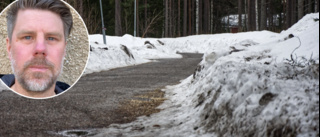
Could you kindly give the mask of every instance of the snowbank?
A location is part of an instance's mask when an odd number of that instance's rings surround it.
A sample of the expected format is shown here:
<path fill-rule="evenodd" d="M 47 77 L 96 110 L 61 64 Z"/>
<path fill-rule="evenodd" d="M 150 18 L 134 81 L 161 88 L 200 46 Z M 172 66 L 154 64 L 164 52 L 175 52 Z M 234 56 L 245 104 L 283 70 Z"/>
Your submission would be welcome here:
<path fill-rule="evenodd" d="M 150 59 L 177 58 L 183 57 L 178 53 L 210 53 L 214 51 L 228 51 L 231 46 L 237 47 L 240 46 L 249 46 L 267 42 L 267 41 L 276 40 L 275 38 L 279 37 L 279 34 L 266 31 L 262 32 L 252 32 L 236 34 L 205 35 L 176 38 L 154 39 L 156 38 L 144 38 L 134 37 L 130 35 L 125 35 L 121 37 L 111 36 L 106 37 L 107 41 L 107 45 L 103 44 L 103 36 L 98 34 L 90 36 L 90 44 L 93 50 L 90 54 L 89 62 L 86 69 L 85 74 L 109 70 L 115 68 L 146 63 L 150 61 Z M 130 52 L 134 58 L 130 58 L 121 48 L 124 46 L 127 47 Z"/>
<path fill-rule="evenodd" d="M 121 45 L 117 45 L 105 46 L 104 44 L 100 44 L 101 41 L 104 41 L 102 40 L 96 40 L 100 38 L 102 39 L 102 35 L 92 35 L 94 36 L 90 36 L 90 43 L 92 51 L 91 50 L 90 55 L 88 63 L 85 71 L 84 74 L 86 74 L 108 70 L 119 67 L 123 67 L 133 65 L 144 63 L 149 62 L 136 56 L 131 56 L 125 52 L 126 51 L 121 49 Z M 130 52 L 129 48 L 128 51 Z"/>
<path fill-rule="evenodd" d="M 214 51 L 228 51 L 231 46 L 237 47 L 240 46 L 249 46 L 267 42 L 267 41 L 276 40 L 275 38 L 279 37 L 279 34 L 266 31 L 262 32 L 252 32 L 236 34 L 205 35 L 197 36 L 193 36 L 177 38 L 166 38 L 162 39 L 148 38 L 144 38 L 134 37 L 130 35 L 125 35 L 121 37 L 111 36 L 106 37 L 107 41 L 107 45 L 103 44 L 103 36 L 98 34 L 90 36 L 90 44 L 93 50 L 90 54 L 89 62 L 86 69 L 85 74 L 113 69 L 114 68 L 122 67 L 150 62 L 150 59 L 177 58 L 183 57 L 178 53 L 204 53 L 208 54 Z M 124 46 L 127 47 L 132 54 L 134 58 L 130 58 L 121 48 Z"/>
<path fill-rule="evenodd" d="M 6 89 L 7 89 L 5 85 L 0 81 L 0 92 Z"/>
<path fill-rule="evenodd" d="M 220 50 L 228 51 L 231 46 L 245 46 L 256 45 L 260 43 L 264 43 L 273 40 L 277 37 L 279 36 L 279 34 L 271 32 L 265 31 L 261 31 L 263 32 L 252 32 L 233 34 L 225 34 L 207 35 L 191 36 L 179 38 L 171 39 L 162 39 L 168 46 L 171 50 L 178 52 L 182 52 L 203 53 L 209 53 L 213 51 L 222 51 Z"/>
<path fill-rule="evenodd" d="M 319 19 L 319 14 L 309 14 L 291 28 L 279 34 L 275 34 L 270 32 L 254 32 L 235 34 L 223 34 L 211 36 L 196 36 L 184 38 L 172 39 L 167 39 L 163 41 L 171 43 L 171 48 L 178 51 L 202 52 L 206 53 L 204 59 L 200 64 L 195 75 L 183 80 L 180 85 L 168 86 L 166 90 L 167 101 L 161 107 L 162 111 L 149 117 L 141 117 L 133 123 L 120 125 L 116 124 L 112 125 L 108 128 L 102 130 L 98 136 L 115 136 L 119 135 L 126 136 L 211 136 L 256 136 L 260 137 L 269 136 L 285 136 L 312 137 L 319 136 L 319 21 L 314 19 Z M 288 34 L 292 34 L 296 37 L 288 38 Z M 235 51 L 231 55 L 229 51 Z"/>
<path fill-rule="evenodd" d="M 91 51 L 89 61 L 84 74 L 109 70 L 115 68 L 128 66 L 140 64 L 150 62 L 150 59 L 171 58 L 181 58 L 182 56 L 167 48 L 165 46 L 160 40 L 154 39 L 148 39 L 136 38 L 130 35 L 125 35 L 122 37 L 107 36 L 107 45 L 103 44 L 103 39 L 102 35 L 90 35 L 90 44 L 92 48 L 92 53 Z"/>

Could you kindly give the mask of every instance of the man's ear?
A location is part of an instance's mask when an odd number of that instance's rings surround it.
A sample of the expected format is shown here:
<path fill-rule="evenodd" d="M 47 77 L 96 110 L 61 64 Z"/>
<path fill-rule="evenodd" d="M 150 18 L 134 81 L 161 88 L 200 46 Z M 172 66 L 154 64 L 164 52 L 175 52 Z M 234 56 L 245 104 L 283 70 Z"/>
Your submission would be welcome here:
<path fill-rule="evenodd" d="M 7 36 L 6 40 L 6 44 L 8 56 L 8 57 L 11 61 L 11 43 L 9 38 Z"/>

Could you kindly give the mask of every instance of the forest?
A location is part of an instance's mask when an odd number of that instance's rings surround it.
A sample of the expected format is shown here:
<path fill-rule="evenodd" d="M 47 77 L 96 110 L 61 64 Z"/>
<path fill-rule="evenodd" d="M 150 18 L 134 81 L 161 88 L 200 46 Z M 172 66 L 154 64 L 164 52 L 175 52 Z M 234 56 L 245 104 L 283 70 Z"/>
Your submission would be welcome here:
<path fill-rule="evenodd" d="M 275 32 L 279 32 L 290 27 L 305 15 L 311 13 L 319 12 L 319 0 L 151 0 L 102 0 L 102 5 L 105 29 L 102 25 L 99 0 L 64 0 L 76 9 L 83 19 L 90 34 L 101 34 L 103 29 L 105 30 L 107 35 L 116 36 L 121 36 L 125 34 L 129 34 L 133 35 L 135 26 L 134 18 L 135 14 L 135 5 L 137 8 L 136 13 L 136 36 L 141 37 L 177 37 L 193 35 L 225 33 L 232 32 L 241 32 L 267 30 Z M 1 11 L 14 0 L 1 0 L 0 7 Z"/>

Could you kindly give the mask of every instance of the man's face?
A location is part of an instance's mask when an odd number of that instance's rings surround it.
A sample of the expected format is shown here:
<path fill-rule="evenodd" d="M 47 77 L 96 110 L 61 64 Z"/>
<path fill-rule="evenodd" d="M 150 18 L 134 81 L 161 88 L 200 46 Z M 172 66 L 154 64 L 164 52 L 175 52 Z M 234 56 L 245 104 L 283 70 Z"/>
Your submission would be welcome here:
<path fill-rule="evenodd" d="M 13 70 L 15 74 L 16 80 L 21 87 L 27 91 L 42 92 L 46 91 L 50 89 L 55 86 L 55 83 L 62 69 L 63 64 L 63 60 L 65 53 L 66 41 L 65 41 L 63 24 L 61 18 L 56 14 L 50 11 L 42 10 L 27 9 L 25 10 L 19 10 L 17 17 L 15 26 L 13 30 L 12 39 L 11 41 L 7 39 L 7 48 L 12 65 Z"/>

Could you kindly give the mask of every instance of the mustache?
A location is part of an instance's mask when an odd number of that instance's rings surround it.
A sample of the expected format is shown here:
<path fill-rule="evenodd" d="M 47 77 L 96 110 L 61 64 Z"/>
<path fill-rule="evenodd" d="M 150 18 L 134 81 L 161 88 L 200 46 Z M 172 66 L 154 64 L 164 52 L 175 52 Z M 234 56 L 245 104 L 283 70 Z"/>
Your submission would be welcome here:
<path fill-rule="evenodd" d="M 24 65 L 24 68 L 23 69 L 25 70 L 30 67 L 33 66 L 42 66 L 46 67 L 51 70 L 53 70 L 54 66 L 55 67 L 53 63 L 44 58 L 35 58 L 31 60 L 26 62 Z"/>

